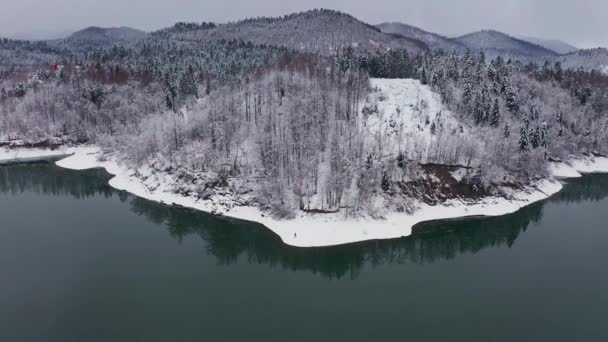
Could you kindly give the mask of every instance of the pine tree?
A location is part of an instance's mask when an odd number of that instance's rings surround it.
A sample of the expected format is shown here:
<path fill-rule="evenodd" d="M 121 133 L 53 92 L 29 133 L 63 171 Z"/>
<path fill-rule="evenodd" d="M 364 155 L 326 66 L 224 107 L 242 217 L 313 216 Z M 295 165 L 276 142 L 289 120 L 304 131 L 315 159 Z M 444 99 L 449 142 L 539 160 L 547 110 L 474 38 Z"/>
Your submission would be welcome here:
<path fill-rule="evenodd" d="M 165 76 L 164 87 L 165 85 L 165 102 L 168 109 L 170 109 L 175 112 L 177 108 L 176 100 L 177 98 L 177 91 L 175 86 L 171 80 L 169 75 L 168 72 Z"/>
<path fill-rule="evenodd" d="M 180 95 L 183 97 L 193 96 L 198 99 L 198 91 L 196 83 L 194 77 L 194 69 L 189 65 L 188 69 L 183 72 L 180 81 Z"/>
<path fill-rule="evenodd" d="M 557 82 L 561 82 L 563 78 L 563 72 L 561 62 L 557 61 L 554 66 L 553 70 L 553 74 L 555 79 Z"/>
<path fill-rule="evenodd" d="M 205 90 L 205 94 L 208 95 L 211 93 L 211 79 L 208 77 L 207 76 Z"/>
<path fill-rule="evenodd" d="M 387 172 L 385 171 L 383 171 L 381 183 L 381 187 L 384 192 L 389 192 L 391 188 L 391 184 L 389 176 Z"/>
<path fill-rule="evenodd" d="M 426 68 L 423 67 L 421 71 L 420 77 L 420 81 L 422 85 L 426 85 L 428 83 L 427 80 L 427 75 Z"/>
<path fill-rule="evenodd" d="M 532 131 L 529 137 L 529 140 L 531 148 L 534 149 L 538 148 L 540 145 L 540 129 L 537 125 Z"/>
<path fill-rule="evenodd" d="M 541 73 L 541 79 L 546 80 L 553 78 L 553 71 L 551 67 L 550 62 L 547 60 L 546 60 L 542 68 Z"/>
<path fill-rule="evenodd" d="M 484 65 L 486 61 L 485 51 L 484 53 L 483 49 L 479 54 L 478 59 L 479 64 Z"/>
<path fill-rule="evenodd" d="M 493 127 L 497 127 L 499 123 L 500 119 L 500 108 L 499 104 L 498 99 L 495 99 L 492 109 L 490 119 L 490 123 Z"/>
<path fill-rule="evenodd" d="M 489 89 L 488 84 L 484 82 L 482 85 L 481 97 L 482 103 L 481 102 L 482 107 L 482 111 L 481 120 L 483 124 L 487 123 L 490 119 L 491 112 L 492 108 L 492 103 Z"/>
<path fill-rule="evenodd" d="M 540 146 L 546 149 L 548 148 L 549 140 L 549 135 L 548 124 L 547 122 L 543 122 L 541 127 L 540 130 Z"/>
<path fill-rule="evenodd" d="M 508 109 L 511 113 L 516 114 L 519 112 L 519 105 L 517 97 L 511 86 L 510 82 L 509 80 L 506 84 L 505 89 L 505 97 L 506 105 Z"/>
<path fill-rule="evenodd" d="M 26 95 L 27 91 L 25 85 L 21 82 L 19 82 L 15 88 L 15 95 L 20 98 L 24 97 Z"/>
<path fill-rule="evenodd" d="M 462 99 L 462 103 L 466 106 L 470 104 L 472 99 L 473 93 L 471 82 L 465 81 L 463 94 Z"/>
<path fill-rule="evenodd" d="M 529 144 L 528 133 L 525 127 L 522 126 L 520 130 L 519 147 L 520 152 L 525 152 L 529 151 Z"/>
<path fill-rule="evenodd" d="M 537 121 L 539 117 L 540 113 L 540 110 L 535 106 L 531 106 L 530 109 L 530 119 L 533 121 Z"/>

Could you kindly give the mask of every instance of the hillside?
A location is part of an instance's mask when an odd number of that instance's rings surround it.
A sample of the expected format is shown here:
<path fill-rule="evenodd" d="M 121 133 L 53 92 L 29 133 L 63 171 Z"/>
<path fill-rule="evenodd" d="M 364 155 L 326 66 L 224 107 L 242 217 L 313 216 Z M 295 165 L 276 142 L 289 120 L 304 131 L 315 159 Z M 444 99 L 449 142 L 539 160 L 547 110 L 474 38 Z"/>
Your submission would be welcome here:
<path fill-rule="evenodd" d="M 407 24 L 396 22 L 392 22 L 388 23 L 383 23 L 376 26 L 383 32 L 389 34 L 396 34 L 411 39 L 422 41 L 432 49 L 442 49 L 448 52 L 456 51 L 456 52 L 461 53 L 465 52 L 467 48 L 465 45 L 457 41 L 455 41 L 443 36 L 423 30 L 419 28 Z"/>
<path fill-rule="evenodd" d="M 3 38 L 0 38 L 0 65 L 11 64 L 17 64 L 21 65 L 26 64 L 47 64 L 55 62 L 67 53 L 66 51 L 51 45 L 44 41 L 33 42 L 22 40 L 15 40 Z"/>
<path fill-rule="evenodd" d="M 568 54 L 561 56 L 557 58 L 565 68 L 573 67 L 571 68 L 577 68 L 581 67 L 586 70 L 598 70 L 608 74 L 608 49 L 604 48 L 598 48 L 594 49 L 584 49 Z"/>
<path fill-rule="evenodd" d="M 358 20 L 350 15 L 330 10 L 312 10 L 307 12 L 296 13 L 282 17 L 270 18 L 266 17 L 244 20 L 232 23 L 223 24 L 211 29 L 207 28 L 171 34 L 173 38 L 201 41 L 224 40 L 241 40 L 260 45 L 264 44 L 282 46 L 305 52 L 316 52 L 326 55 L 331 55 L 343 48 L 351 46 L 358 50 L 373 51 L 378 49 L 399 48 L 405 48 L 414 53 L 427 49 L 427 45 L 420 41 L 399 36 L 384 34 L 377 28 Z"/>
<path fill-rule="evenodd" d="M 517 39 L 506 34 L 492 30 L 485 30 L 472 33 L 453 39 L 463 44 L 472 50 L 479 51 L 483 50 L 490 59 L 500 55 L 505 58 L 521 59 L 522 60 L 544 57 L 557 56 L 556 52 L 547 49 L 541 46 Z"/>
<path fill-rule="evenodd" d="M 566 54 L 574 52 L 578 50 L 578 48 L 572 45 L 560 40 L 552 40 L 539 38 L 522 36 L 518 36 L 517 38 L 545 48 L 555 52 L 559 54 Z"/>

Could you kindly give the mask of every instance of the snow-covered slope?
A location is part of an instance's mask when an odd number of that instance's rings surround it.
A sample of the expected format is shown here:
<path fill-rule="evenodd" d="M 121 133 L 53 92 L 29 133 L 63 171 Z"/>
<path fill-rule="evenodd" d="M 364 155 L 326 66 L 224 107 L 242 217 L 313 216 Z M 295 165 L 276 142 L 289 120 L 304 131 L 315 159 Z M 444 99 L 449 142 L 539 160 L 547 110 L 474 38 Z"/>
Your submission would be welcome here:
<path fill-rule="evenodd" d="M 580 67 L 586 70 L 597 70 L 606 74 L 608 74 L 608 49 L 604 48 L 597 48 L 593 49 L 582 49 L 572 53 L 557 57 L 556 60 L 560 61 L 564 68 L 572 68 L 576 69 Z"/>
<path fill-rule="evenodd" d="M 362 114 L 365 118 L 365 128 L 368 132 L 369 139 L 375 141 L 381 140 L 383 153 L 395 155 L 402 153 L 409 159 L 424 162 L 438 162 L 450 164 L 457 164 L 459 160 L 433 160 L 433 147 L 441 143 L 442 147 L 449 149 L 450 141 L 474 139 L 464 125 L 442 104 L 440 95 L 434 92 L 427 86 L 421 84 L 419 80 L 407 79 L 371 79 L 370 83 L 372 90 L 363 107 Z"/>

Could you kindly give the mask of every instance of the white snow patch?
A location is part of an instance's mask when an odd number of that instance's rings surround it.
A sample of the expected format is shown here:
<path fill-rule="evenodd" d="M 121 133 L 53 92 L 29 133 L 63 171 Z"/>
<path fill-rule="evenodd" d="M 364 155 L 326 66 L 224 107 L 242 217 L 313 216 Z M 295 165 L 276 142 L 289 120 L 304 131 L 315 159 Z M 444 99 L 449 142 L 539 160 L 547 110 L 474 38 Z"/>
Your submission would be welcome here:
<path fill-rule="evenodd" d="M 561 179 L 562 178 L 577 178 L 582 176 L 576 169 L 569 165 L 565 163 L 559 162 L 553 162 L 548 165 L 550 174 L 555 178 Z"/>
<path fill-rule="evenodd" d="M 567 163 L 569 164 L 580 173 L 601 173 L 608 172 L 608 158 L 604 157 L 593 157 L 588 156 L 584 157 L 574 158 Z"/>
<path fill-rule="evenodd" d="M 428 162 L 432 145 L 457 146 L 457 141 L 475 138 L 442 103 L 440 95 L 432 91 L 430 87 L 421 84 L 419 80 L 407 79 L 370 79 L 371 92 L 362 107 L 362 124 L 371 142 L 381 145 L 383 154 L 395 155 L 403 152 L 407 158 L 422 162 Z"/>
<path fill-rule="evenodd" d="M 454 171 L 451 171 L 450 173 L 451 175 L 456 181 L 461 182 L 467 176 L 468 172 L 466 168 L 459 168 Z"/>

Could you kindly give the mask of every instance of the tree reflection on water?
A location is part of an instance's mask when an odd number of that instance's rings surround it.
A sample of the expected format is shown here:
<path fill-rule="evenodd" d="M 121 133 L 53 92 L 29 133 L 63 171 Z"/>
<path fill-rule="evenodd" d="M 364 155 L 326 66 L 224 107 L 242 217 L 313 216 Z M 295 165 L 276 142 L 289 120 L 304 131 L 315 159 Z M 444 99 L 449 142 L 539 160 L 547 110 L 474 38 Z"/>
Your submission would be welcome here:
<path fill-rule="evenodd" d="M 232 219 L 185 208 L 173 207 L 149 201 L 113 189 L 106 184 L 110 176 L 104 170 L 73 171 L 65 170 L 48 164 L 0 166 L 0 193 L 17 194 L 23 192 L 32 192 L 45 195 L 60 196 L 70 196 L 81 199 L 97 196 L 109 198 L 116 196 L 123 202 L 128 203 L 133 212 L 157 224 L 165 226 L 171 236 L 179 241 L 188 236 L 198 235 L 204 243 L 207 253 L 224 266 L 239 262 L 258 263 L 295 271 L 305 271 L 331 278 L 357 277 L 363 266 L 368 265 L 372 267 L 385 264 L 420 263 L 432 263 L 436 261 L 452 259 L 462 254 L 474 254 L 484 249 L 502 246 L 511 247 L 530 224 L 541 219 L 545 202 L 535 204 L 509 215 L 490 218 L 475 218 L 422 223 L 414 227 L 413 236 L 393 240 L 371 241 L 347 245 L 324 248 L 296 248 L 283 244 L 277 236 L 259 224 Z M 593 175 L 569 181 L 564 190 L 551 198 L 547 202 L 559 202 L 600 201 L 608 196 L 608 175 Z"/>

